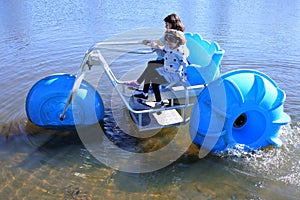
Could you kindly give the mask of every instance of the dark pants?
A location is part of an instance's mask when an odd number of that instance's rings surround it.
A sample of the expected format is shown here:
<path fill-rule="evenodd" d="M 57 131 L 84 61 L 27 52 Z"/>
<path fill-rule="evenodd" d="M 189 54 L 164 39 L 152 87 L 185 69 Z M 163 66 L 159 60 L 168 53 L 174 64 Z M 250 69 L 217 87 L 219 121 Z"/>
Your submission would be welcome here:
<path fill-rule="evenodd" d="M 166 79 L 157 72 L 156 69 L 163 66 L 164 62 L 163 58 L 162 60 L 157 60 L 149 61 L 147 67 L 137 80 L 137 82 L 141 84 L 144 80 L 144 86 L 143 91 L 144 93 L 148 93 L 150 85 L 151 84 L 157 102 L 161 101 L 161 97 L 159 87 L 159 85 L 167 83 Z"/>

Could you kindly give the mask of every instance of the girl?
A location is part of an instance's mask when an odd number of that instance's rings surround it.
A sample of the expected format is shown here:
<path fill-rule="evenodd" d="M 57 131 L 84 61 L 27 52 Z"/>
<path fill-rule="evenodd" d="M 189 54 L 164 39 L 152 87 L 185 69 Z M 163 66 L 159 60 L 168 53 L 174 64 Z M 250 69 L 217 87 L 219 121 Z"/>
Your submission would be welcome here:
<path fill-rule="evenodd" d="M 149 61 L 147 67 L 137 80 L 135 80 L 127 82 L 127 84 L 136 88 L 138 88 L 140 84 L 144 81 L 144 83 L 143 92 L 135 95 L 136 97 L 146 99 L 148 98 L 148 93 L 151 83 L 156 99 L 157 102 L 161 102 L 160 92 L 159 89 L 159 85 L 162 84 L 167 83 L 167 81 L 164 77 L 159 75 L 156 69 L 163 66 L 164 64 L 164 59 L 159 59 L 161 60 L 157 60 Z M 185 28 L 179 16 L 178 15 L 173 13 L 164 18 L 165 24 L 165 26 L 167 30 L 172 29 L 179 31 L 184 32 Z M 161 50 L 165 44 L 164 37 L 162 37 L 159 41 L 155 42 L 149 41 L 151 40 L 144 40 L 143 43 L 146 44 L 150 44 L 151 47 L 157 49 L 157 52 L 159 57 L 163 57 L 165 53 Z"/>
<path fill-rule="evenodd" d="M 160 84 L 171 83 L 175 83 L 181 81 L 186 81 L 186 66 L 188 65 L 187 58 L 188 54 L 188 50 L 186 46 L 186 40 L 183 32 L 172 29 L 168 29 L 164 35 L 164 39 L 165 45 L 162 50 L 164 54 L 164 66 L 158 65 L 153 68 L 146 68 L 145 73 L 146 78 L 147 82 L 144 86 L 143 92 L 133 95 L 134 97 L 146 99 L 148 98 L 148 91 L 151 82 L 153 90 L 156 100 L 156 107 L 162 106 L 163 102 L 160 95 L 159 86 Z"/>

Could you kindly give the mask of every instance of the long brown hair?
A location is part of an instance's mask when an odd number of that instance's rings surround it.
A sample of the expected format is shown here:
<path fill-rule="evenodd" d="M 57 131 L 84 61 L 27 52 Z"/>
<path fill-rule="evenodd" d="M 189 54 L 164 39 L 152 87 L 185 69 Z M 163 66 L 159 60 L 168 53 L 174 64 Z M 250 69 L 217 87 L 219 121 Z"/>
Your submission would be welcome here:
<path fill-rule="evenodd" d="M 170 23 L 171 25 L 171 29 L 173 29 L 184 32 L 185 28 L 180 18 L 177 14 L 173 13 L 174 14 L 171 14 L 166 17 L 165 17 L 164 21 Z"/>

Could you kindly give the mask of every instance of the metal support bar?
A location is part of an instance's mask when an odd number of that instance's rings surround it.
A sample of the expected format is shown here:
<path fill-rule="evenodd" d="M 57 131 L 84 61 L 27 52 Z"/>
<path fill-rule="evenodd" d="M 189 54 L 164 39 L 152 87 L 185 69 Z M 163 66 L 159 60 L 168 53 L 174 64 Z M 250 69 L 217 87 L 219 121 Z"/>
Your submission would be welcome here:
<path fill-rule="evenodd" d="M 61 115 L 63 116 L 72 100 L 72 98 L 77 92 L 76 88 L 78 89 L 81 82 L 84 77 L 84 73 L 87 69 L 91 69 L 92 66 L 97 65 L 102 66 L 110 81 L 119 95 L 122 100 L 127 108 L 130 112 L 135 114 L 135 122 L 137 123 L 139 130 L 148 130 L 157 128 L 155 127 L 148 126 L 143 128 L 143 114 L 152 114 L 165 111 L 172 110 L 178 110 L 178 109 L 182 111 L 180 115 L 182 119 L 182 122 L 174 124 L 170 124 L 169 126 L 173 126 L 183 124 L 189 122 L 189 117 L 187 117 L 187 109 L 195 104 L 190 102 L 190 91 L 193 97 L 195 97 L 195 93 L 199 93 L 198 89 L 202 90 L 203 86 L 187 86 L 183 84 L 181 89 L 174 90 L 170 93 L 176 93 L 175 97 L 171 98 L 170 107 L 157 108 L 153 108 L 142 110 L 134 110 L 131 106 L 128 101 L 128 96 L 124 95 L 125 91 L 125 85 L 124 87 L 125 82 L 117 79 L 105 59 L 101 53 L 101 45 L 108 45 L 115 44 L 113 45 L 129 43 L 127 42 L 122 43 L 118 42 L 114 43 L 115 42 L 101 42 L 103 43 L 98 43 L 87 51 L 81 65 L 81 74 L 77 77 L 78 81 L 74 85 L 69 98 Z M 179 92 L 185 100 L 185 105 L 174 105 L 174 98 L 177 98 Z M 132 44 L 138 44 L 141 42 L 133 41 Z M 165 127 L 164 125 L 159 128 Z M 192 92 L 196 90 L 198 92 Z M 184 93 L 181 91 L 184 90 Z M 121 87 L 118 86 L 121 85 Z"/>

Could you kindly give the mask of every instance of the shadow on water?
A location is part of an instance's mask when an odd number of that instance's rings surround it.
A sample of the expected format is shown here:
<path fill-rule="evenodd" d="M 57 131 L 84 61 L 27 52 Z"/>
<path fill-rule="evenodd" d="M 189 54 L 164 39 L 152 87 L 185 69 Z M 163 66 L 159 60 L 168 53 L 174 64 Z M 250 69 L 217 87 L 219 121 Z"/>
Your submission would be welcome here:
<path fill-rule="evenodd" d="M 295 196 L 295 187 L 300 186 L 299 174 L 299 124 L 294 124 L 281 134 L 291 133 L 287 136 L 283 135 L 285 145 L 281 148 L 270 148 L 255 152 L 246 153 L 238 151 L 216 156 L 211 154 L 200 160 L 198 156 L 199 148 L 193 145 L 177 160 L 170 165 L 157 171 L 146 173 L 127 173 L 111 169 L 102 164 L 87 151 L 76 131 L 69 130 L 65 131 L 51 130 L 38 127 L 25 120 L 15 120 L 2 126 L 0 140 L 0 147 L 1 161 L 6 160 L 12 164 L 12 170 L 18 175 L 18 168 L 37 177 L 32 180 L 39 182 L 38 178 L 40 174 L 53 174 L 52 169 L 57 170 L 63 167 L 67 174 L 74 176 L 65 181 L 61 180 L 61 184 L 52 189 L 70 199 L 84 196 L 88 199 L 101 196 L 107 198 L 111 198 L 111 191 L 120 191 L 112 197 L 122 198 L 126 197 L 139 198 L 142 194 L 147 198 L 164 198 L 169 199 L 173 198 L 186 199 L 200 198 L 209 199 L 222 199 L 221 194 L 234 199 L 243 198 L 276 197 L 280 194 L 282 198 L 289 197 L 289 191 Z M 149 138 L 136 138 L 125 133 L 119 128 L 114 120 L 110 110 L 105 110 L 105 122 L 101 124 L 107 138 L 119 147 L 128 151 L 141 153 L 154 151 L 161 148 L 170 142 L 178 132 L 176 127 L 163 129 L 155 135 Z M 95 134 L 97 127 L 90 126 L 85 134 Z M 274 186 L 285 185 L 285 191 L 278 192 Z M 263 194 L 265 187 L 274 194 Z M 85 180 L 86 184 L 78 184 L 77 180 Z M 292 153 L 295 160 L 287 159 Z M 22 154 L 21 159 L 17 158 L 17 154 Z M 56 170 L 55 174 L 63 175 Z M 48 183 L 47 188 L 53 188 Z M 291 162 L 294 167 L 290 170 Z M 52 176 L 51 181 L 56 180 Z"/>
<path fill-rule="evenodd" d="M 80 150 L 83 146 L 78 136 L 75 131 L 63 131 L 49 130 L 35 126 L 30 122 L 24 121 L 22 122 L 14 121 L 3 125 L 0 138 L 0 144 L 1 142 L 0 151 L 2 153 L 6 153 L 7 156 L 12 156 L 15 154 L 22 153 L 27 154 L 26 158 L 17 164 L 15 167 L 20 167 L 24 169 L 32 169 L 40 167 L 46 162 L 51 162 L 53 158 L 58 156 L 59 153 L 73 151 L 77 149 Z"/>
<path fill-rule="evenodd" d="M 32 169 L 36 167 L 40 167 L 43 163 L 48 162 L 59 156 L 64 157 L 69 157 L 62 154 L 67 154 L 80 155 L 80 151 L 85 148 L 76 130 L 58 130 L 48 129 L 36 126 L 26 119 L 19 120 L 12 120 L 2 125 L 0 133 L 0 153 L 10 156 L 19 153 L 28 153 L 26 159 L 16 165 L 16 167 L 28 168 Z M 101 137 L 107 137 L 114 145 L 127 151 L 141 153 L 156 151 L 169 143 L 174 137 L 178 131 L 176 127 L 163 129 L 153 136 L 148 138 L 138 138 L 127 134 L 117 125 L 110 110 L 106 110 L 104 122 L 100 122 L 100 126 L 106 135 Z M 183 156 L 179 158 L 179 162 L 193 162 L 198 160 L 198 154 L 199 148 L 194 145 L 193 144 Z M 95 143 L 93 135 L 95 134 L 99 134 L 99 124 L 94 125 L 96 126 L 89 126 L 81 129 L 87 136 L 90 135 L 91 143 Z"/>
<path fill-rule="evenodd" d="M 88 177 L 91 182 L 89 186 L 94 186 L 98 187 L 99 181 L 97 171 L 100 170 L 104 171 L 107 187 L 111 187 L 110 180 L 114 180 L 115 187 L 126 193 L 129 192 L 143 192 L 144 187 L 157 187 L 150 182 L 154 177 L 159 176 L 160 171 L 140 175 L 115 171 L 106 167 L 93 157 L 86 149 L 76 131 L 72 130 L 51 130 L 39 127 L 26 120 L 13 120 L 2 125 L 0 135 L 0 151 L 1 157 L 0 162 L 6 162 L 12 173 L 16 176 L 20 174 L 24 174 L 30 177 L 33 181 L 38 182 L 39 174 L 53 174 L 53 171 L 63 168 L 68 171 L 72 171 L 82 165 L 87 167 L 85 173 L 76 172 L 72 173 L 77 177 L 82 178 Z M 110 111 L 105 111 L 105 122 L 101 126 L 109 140 L 119 147 L 128 151 L 137 152 L 154 151 L 160 148 L 171 140 L 177 130 L 167 129 L 161 132 L 149 139 L 138 139 L 125 133 L 115 124 Z M 76 198 L 82 195 L 91 196 L 89 193 L 93 193 L 97 196 L 95 191 L 83 192 L 85 191 L 79 183 L 79 185 L 70 180 L 66 182 L 64 187 L 57 185 L 61 188 L 55 191 L 63 193 L 65 197 Z M 89 126 L 85 134 L 94 134 L 98 126 Z M 185 156 L 178 163 L 192 162 Z M 168 181 L 162 184 L 167 185 L 172 184 Z M 126 184 L 127 179 L 131 185 Z M 54 180 L 53 176 L 50 180 Z M 97 183 L 93 183 L 96 179 Z M 145 182 L 142 184 L 138 183 Z"/>
<path fill-rule="evenodd" d="M 271 147 L 257 151 L 247 152 L 236 151 L 232 150 L 228 153 L 219 155 L 214 155 L 210 154 L 201 160 L 198 157 L 194 156 L 197 149 L 189 148 L 190 152 L 184 155 L 171 165 L 157 171 L 149 173 L 135 174 L 120 172 L 116 172 L 114 175 L 115 182 L 119 190 L 133 193 L 146 191 L 149 195 L 152 191 L 156 191 L 156 197 L 170 199 L 174 198 L 183 199 L 228 199 L 259 199 L 263 198 L 270 199 L 297 199 L 296 196 L 300 195 L 297 188 L 300 184 L 299 174 L 300 170 L 299 165 L 299 144 L 294 142 L 300 140 L 294 137 L 300 133 L 298 133 L 293 136 L 284 137 L 289 139 L 282 148 L 277 148 Z M 284 130 L 284 134 L 291 133 L 291 129 L 287 132 Z M 292 153 L 295 160 L 289 159 Z M 292 163 L 293 169 L 289 169 Z"/>

